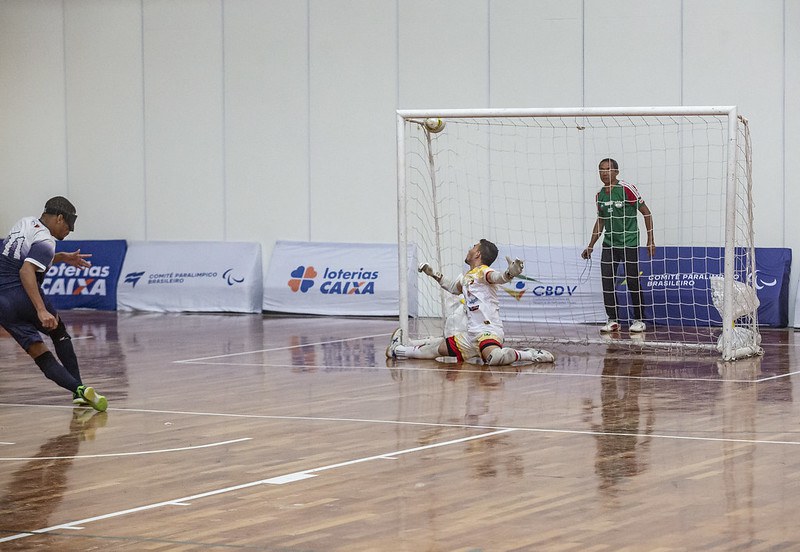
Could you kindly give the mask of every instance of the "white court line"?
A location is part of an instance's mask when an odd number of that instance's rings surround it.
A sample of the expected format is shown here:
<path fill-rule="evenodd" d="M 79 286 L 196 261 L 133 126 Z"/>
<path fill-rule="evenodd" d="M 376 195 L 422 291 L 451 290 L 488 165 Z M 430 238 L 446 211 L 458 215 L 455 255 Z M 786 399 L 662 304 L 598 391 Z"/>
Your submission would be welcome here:
<path fill-rule="evenodd" d="M 424 450 L 451 445 L 513 431 L 515 429 L 504 429 L 498 431 L 407 449 L 362 458 L 338 463 L 272 478 L 260 480 L 170 500 L 101 515 L 27 532 L 18 533 L 4 538 L 0 538 L 0 543 L 16 540 L 61 529 L 73 529 L 89 523 L 171 505 L 185 505 L 190 502 L 199 499 L 223 494 L 264 484 L 281 484 L 313 477 L 311 474 L 378 459 L 382 459 Z M 281 483 L 275 482 L 283 479 Z"/>
<path fill-rule="evenodd" d="M 146 455 L 191 450 L 221 446 L 251 440 L 253 438 L 242 438 L 238 439 L 201 445 L 167 449 L 159 449 L 146 451 L 142 451 L 119 453 L 112 453 L 89 455 L 63 456 L 43 457 L 30 457 L 8 458 L 0 457 L 0 461 L 23 461 L 46 460 L 79 459 L 116 457 Z"/>
<path fill-rule="evenodd" d="M 800 445 L 800 441 L 777 441 L 753 439 L 743 439 L 661 434 L 610 432 L 586 430 L 574 430 L 551 428 L 510 427 L 448 423 L 420 422 L 407 421 L 352 418 L 250 414 L 219 413 L 207 412 L 145 409 L 127 408 L 115 408 L 115 412 L 151 413 L 162 414 L 257 419 L 290 421 L 333 422 L 379 424 L 405 426 L 488 430 L 504 430 L 539 433 L 553 433 L 598 436 L 618 436 L 667 439 L 759 444 Z M 73 407 L 56 405 L 35 405 L 0 403 L 0 406 L 9 406 L 39 408 L 51 408 L 64 409 Z"/>
<path fill-rule="evenodd" d="M 762 378 L 754 381 L 758 382 L 762 382 L 779 379 L 794 375 L 800 374 L 800 371 L 794 371 L 796 372 L 792 372 L 785 374 L 781 374 L 773 376 Z"/>
<path fill-rule="evenodd" d="M 451 370 L 466 374 L 473 373 L 483 373 L 480 369 L 466 369 L 463 365 L 439 363 L 435 367 L 401 366 L 342 366 L 283 364 L 235 362 L 204 362 L 202 358 L 194 360 L 173 361 L 179 363 L 212 366 L 238 366 L 272 368 L 295 368 L 314 369 L 322 372 L 331 367 L 330 373 L 341 373 L 349 371 L 385 371 L 396 370 L 400 371 L 439 372 Z M 774 378 L 756 379 L 728 379 L 675 377 L 661 376 L 634 376 L 593 374 L 549 371 L 545 370 L 536 370 L 537 363 L 530 363 L 521 366 L 522 370 L 518 372 L 496 371 L 496 375 L 525 376 L 539 376 L 589 378 L 626 378 L 647 381 L 675 381 L 725 383 L 756 383 Z"/>
<path fill-rule="evenodd" d="M 253 354 L 286 350 L 325 344 L 332 343 L 337 343 L 356 340 L 372 338 L 391 335 L 391 333 L 382 333 L 380 334 L 369 335 L 326 341 L 322 341 L 318 342 L 301 344 L 290 346 L 278 347 L 266 349 L 233 353 L 192 359 L 178 360 L 172 362 L 174 363 L 191 363 L 205 360 Z"/>

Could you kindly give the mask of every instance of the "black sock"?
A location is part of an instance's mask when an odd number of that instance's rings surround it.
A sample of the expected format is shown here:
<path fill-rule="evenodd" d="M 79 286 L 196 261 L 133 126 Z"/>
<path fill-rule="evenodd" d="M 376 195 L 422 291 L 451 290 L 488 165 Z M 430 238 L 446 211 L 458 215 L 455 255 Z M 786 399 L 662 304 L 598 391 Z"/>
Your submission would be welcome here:
<path fill-rule="evenodd" d="M 82 379 L 81 379 L 78 361 L 69 337 L 59 340 L 54 340 L 54 346 L 56 354 L 64 367 L 68 371 L 71 376 L 81 384 Z"/>
<path fill-rule="evenodd" d="M 66 368 L 59 363 L 51 352 L 48 351 L 33 359 L 47 378 L 53 381 L 60 386 L 76 394 L 80 382 L 73 377 Z"/>

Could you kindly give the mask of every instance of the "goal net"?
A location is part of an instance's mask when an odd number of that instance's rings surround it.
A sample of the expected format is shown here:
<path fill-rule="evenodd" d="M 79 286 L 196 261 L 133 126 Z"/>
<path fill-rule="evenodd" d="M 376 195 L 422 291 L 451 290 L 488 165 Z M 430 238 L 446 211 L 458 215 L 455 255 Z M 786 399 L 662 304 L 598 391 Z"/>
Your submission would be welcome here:
<path fill-rule="evenodd" d="M 416 271 L 417 264 L 424 261 L 451 278 L 465 271 L 465 252 L 482 237 L 496 243 L 500 253 L 492 267 L 504 271 L 507 257 L 524 259 L 524 272 L 498 291 L 507 343 L 532 346 L 552 341 L 575 343 L 608 343 L 718 353 L 728 360 L 760 353 L 754 275 L 750 143 L 747 123 L 733 107 L 597 108 L 509 110 L 398 110 L 398 226 L 400 274 L 400 320 L 408 338 L 443 334 L 447 317 L 459 307 L 458 298 L 442 290 L 433 280 Z M 621 330 L 601 335 L 599 331 L 608 318 L 601 282 L 602 235 L 589 259 L 581 258 L 598 217 L 596 195 L 603 186 L 598 171 L 599 162 L 610 157 L 618 162 L 618 179 L 633 185 L 651 211 L 657 253 L 651 258 L 647 250 L 644 218 L 639 214 L 638 278 L 646 332 L 628 333 L 628 324 L 634 319 L 632 293 L 621 263 L 617 268 L 614 290 Z M 424 124 L 429 117 L 443 120 L 445 127 L 432 133 Z"/>

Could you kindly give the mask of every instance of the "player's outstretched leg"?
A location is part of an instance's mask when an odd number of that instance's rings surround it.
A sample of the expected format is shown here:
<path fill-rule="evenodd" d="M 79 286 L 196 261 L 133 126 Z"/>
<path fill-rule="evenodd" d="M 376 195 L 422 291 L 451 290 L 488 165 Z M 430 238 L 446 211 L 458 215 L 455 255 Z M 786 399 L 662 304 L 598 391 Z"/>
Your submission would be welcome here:
<path fill-rule="evenodd" d="M 517 350 L 505 347 L 503 348 L 497 348 L 491 351 L 486 359 L 487 364 L 491 366 L 496 366 L 509 365 L 517 361 L 538 362 L 554 362 L 555 358 L 553 354 L 548 351 L 540 349 L 531 349 Z"/>
<path fill-rule="evenodd" d="M 405 359 L 405 358 L 428 359 L 434 359 L 440 356 L 447 354 L 439 351 L 440 347 L 445 340 L 442 338 L 438 338 L 426 340 L 419 345 L 402 345 L 402 330 L 398 329 L 392 334 L 386 353 L 387 358 Z"/>
<path fill-rule="evenodd" d="M 554 362 L 555 360 L 553 353 L 543 349 L 536 349 L 531 348 L 520 351 L 521 355 L 521 360 L 529 360 L 533 362 L 540 363 L 545 363 Z M 530 355 L 530 359 L 527 359 L 528 355 Z"/>

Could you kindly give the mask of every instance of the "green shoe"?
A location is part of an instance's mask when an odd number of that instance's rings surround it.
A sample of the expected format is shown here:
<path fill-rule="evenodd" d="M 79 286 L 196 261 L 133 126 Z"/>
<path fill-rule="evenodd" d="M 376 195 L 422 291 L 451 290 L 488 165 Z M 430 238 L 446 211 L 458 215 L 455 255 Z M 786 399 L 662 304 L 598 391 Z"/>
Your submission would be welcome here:
<path fill-rule="evenodd" d="M 94 388 L 85 386 L 79 386 L 77 392 L 80 398 L 81 398 L 88 402 L 88 405 L 98 411 L 102 412 L 106 411 L 108 403 L 106 398 L 95 391 Z"/>
<path fill-rule="evenodd" d="M 80 407 L 89 406 L 91 406 L 91 403 L 85 399 L 76 392 L 77 393 L 73 393 L 73 399 L 72 401 L 73 405 Z"/>

